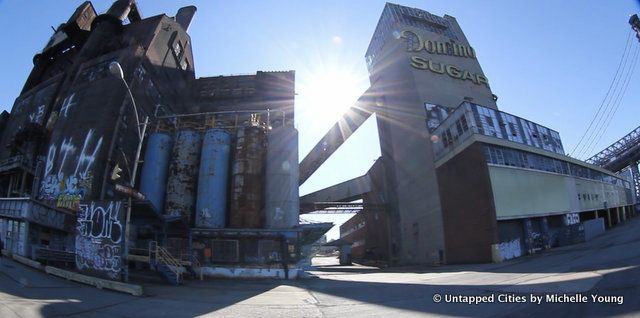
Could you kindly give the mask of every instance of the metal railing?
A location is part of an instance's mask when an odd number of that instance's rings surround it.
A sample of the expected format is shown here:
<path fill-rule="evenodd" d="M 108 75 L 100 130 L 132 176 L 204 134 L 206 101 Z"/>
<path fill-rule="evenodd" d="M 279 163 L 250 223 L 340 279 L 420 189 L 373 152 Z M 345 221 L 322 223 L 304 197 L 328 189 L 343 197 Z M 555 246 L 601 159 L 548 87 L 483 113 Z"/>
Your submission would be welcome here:
<path fill-rule="evenodd" d="M 203 280 L 203 272 L 201 264 L 196 256 L 192 253 L 188 254 L 185 255 L 187 255 L 189 260 L 191 263 L 191 268 L 195 270 L 193 271 L 197 270 L 198 275 L 200 280 Z"/>
<path fill-rule="evenodd" d="M 151 241 L 149 244 L 150 257 L 151 255 L 158 262 L 163 264 L 169 268 L 176 276 L 179 282 L 181 280 L 181 276 L 182 272 L 180 270 L 182 266 L 179 261 L 172 256 L 165 248 L 158 245 L 156 241 Z"/>

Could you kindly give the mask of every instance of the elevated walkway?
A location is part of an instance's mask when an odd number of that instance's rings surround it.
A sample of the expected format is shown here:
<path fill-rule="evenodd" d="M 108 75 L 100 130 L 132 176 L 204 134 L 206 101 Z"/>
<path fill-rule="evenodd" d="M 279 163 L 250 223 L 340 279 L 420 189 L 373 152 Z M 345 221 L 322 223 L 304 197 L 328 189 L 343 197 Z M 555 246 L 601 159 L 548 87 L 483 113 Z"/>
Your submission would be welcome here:
<path fill-rule="evenodd" d="M 640 126 L 639 126 L 628 134 L 593 156 L 585 161 L 614 172 L 619 172 L 628 167 L 631 171 L 636 198 L 640 197 L 640 172 L 638 168 L 640 161 Z"/>
<path fill-rule="evenodd" d="M 332 202 L 337 205 L 359 199 L 362 195 L 371 191 L 372 187 L 371 180 L 369 174 L 365 174 L 365 175 L 349 180 L 315 192 L 305 195 L 300 198 L 301 214 L 314 211 L 321 206 L 316 203 L 321 202 L 327 203 Z M 327 208 L 326 204 L 320 208 Z"/>

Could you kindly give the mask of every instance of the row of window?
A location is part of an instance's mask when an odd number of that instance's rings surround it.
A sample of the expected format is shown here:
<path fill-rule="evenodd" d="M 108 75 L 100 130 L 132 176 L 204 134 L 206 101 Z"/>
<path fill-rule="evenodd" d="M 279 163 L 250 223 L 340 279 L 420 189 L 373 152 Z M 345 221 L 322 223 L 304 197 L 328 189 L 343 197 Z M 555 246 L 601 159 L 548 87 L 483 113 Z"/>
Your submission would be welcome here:
<path fill-rule="evenodd" d="M 440 111 L 436 105 L 425 104 L 427 119 L 427 129 L 433 134 L 438 135 L 442 141 L 441 145 L 436 146 L 436 153 L 444 151 L 455 143 L 458 139 L 462 138 L 465 133 L 470 130 L 475 133 L 520 143 L 560 154 L 565 154 L 558 132 L 524 119 L 486 107 L 468 102 L 465 102 L 452 113 Z M 446 149 L 438 149 L 442 146 Z"/>
<path fill-rule="evenodd" d="M 492 145 L 487 145 L 485 148 L 485 157 L 487 162 L 492 164 L 517 167 L 532 169 L 551 172 L 594 180 L 613 184 L 630 189 L 630 183 L 620 179 L 592 169 L 564 161 L 540 155 L 519 150 Z"/>
<path fill-rule="evenodd" d="M 464 115 L 459 118 L 455 120 L 451 128 L 449 129 L 445 129 L 441 136 L 443 145 L 444 147 L 448 147 L 454 143 L 462 135 L 469 130 L 469 125 L 465 116 Z M 455 129 L 452 134 L 452 131 L 455 125 Z"/>
<path fill-rule="evenodd" d="M 578 200 L 587 201 L 599 201 L 599 194 L 587 194 L 583 193 L 581 194 L 577 194 Z"/>
<path fill-rule="evenodd" d="M 564 152 L 558 131 L 557 132 L 535 123 L 509 114 L 479 105 L 468 103 L 471 107 L 475 119 L 478 123 L 479 133 L 528 145 L 554 152 L 564 154 Z"/>

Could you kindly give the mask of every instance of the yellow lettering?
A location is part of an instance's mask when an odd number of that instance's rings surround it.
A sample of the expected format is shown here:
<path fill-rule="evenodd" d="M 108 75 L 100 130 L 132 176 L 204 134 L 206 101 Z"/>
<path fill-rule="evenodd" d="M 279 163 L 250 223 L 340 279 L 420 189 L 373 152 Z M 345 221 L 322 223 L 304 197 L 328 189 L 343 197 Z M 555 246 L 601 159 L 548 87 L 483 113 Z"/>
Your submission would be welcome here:
<path fill-rule="evenodd" d="M 476 74 L 476 84 L 486 84 L 484 85 L 488 86 L 488 80 L 485 76 L 478 74 Z"/>
<path fill-rule="evenodd" d="M 484 75 L 479 74 L 475 74 L 467 70 L 461 69 L 453 65 L 449 65 L 442 63 L 435 62 L 431 60 L 418 56 L 410 56 L 410 65 L 414 68 L 422 70 L 428 70 L 435 73 L 440 74 L 446 74 L 454 78 L 464 80 L 469 80 L 478 85 L 482 85 L 483 84 L 489 87 L 488 80 Z"/>
<path fill-rule="evenodd" d="M 465 70 L 464 70 L 462 78 L 464 80 L 470 80 L 477 84 L 476 79 L 469 71 Z"/>
<path fill-rule="evenodd" d="M 455 78 L 460 79 L 462 75 L 459 69 L 454 66 L 450 65 L 446 65 L 445 68 L 448 75 Z"/>
<path fill-rule="evenodd" d="M 472 58 L 475 58 L 476 57 L 475 52 L 473 48 L 469 46 L 468 48 L 467 46 L 465 50 L 467 55 L 468 56 Z"/>
<path fill-rule="evenodd" d="M 441 74 L 444 74 L 445 71 L 442 65 L 443 64 L 437 63 L 433 63 L 430 59 L 428 62 L 428 68 L 433 72 Z M 437 70 L 434 66 L 434 64 L 439 66 L 439 68 Z"/>
<path fill-rule="evenodd" d="M 424 49 L 429 53 L 436 53 L 436 47 L 435 42 L 430 40 L 426 40 L 424 43 Z"/>
<path fill-rule="evenodd" d="M 405 40 L 407 43 L 407 52 L 418 52 L 424 50 L 432 54 L 439 54 L 457 56 L 471 58 L 477 58 L 474 49 L 470 46 L 453 42 L 441 42 L 433 40 L 425 40 L 416 32 L 409 30 L 403 30 L 400 34 L 400 38 Z"/>
<path fill-rule="evenodd" d="M 454 55 L 464 57 L 466 57 L 466 48 L 464 45 L 458 44 L 454 44 Z"/>
<path fill-rule="evenodd" d="M 418 56 L 412 56 L 411 59 L 411 63 L 410 63 L 412 67 L 419 69 L 427 70 L 428 68 L 428 62 L 431 62 Z"/>
<path fill-rule="evenodd" d="M 407 39 L 407 43 L 410 43 L 409 40 L 410 37 L 414 37 L 417 41 L 418 44 L 417 49 L 415 46 L 409 47 L 407 47 L 407 51 L 410 52 L 416 52 L 420 51 L 424 48 L 424 44 L 420 36 L 414 32 L 409 30 L 403 30 L 401 34 L 401 38 L 406 39 Z"/>

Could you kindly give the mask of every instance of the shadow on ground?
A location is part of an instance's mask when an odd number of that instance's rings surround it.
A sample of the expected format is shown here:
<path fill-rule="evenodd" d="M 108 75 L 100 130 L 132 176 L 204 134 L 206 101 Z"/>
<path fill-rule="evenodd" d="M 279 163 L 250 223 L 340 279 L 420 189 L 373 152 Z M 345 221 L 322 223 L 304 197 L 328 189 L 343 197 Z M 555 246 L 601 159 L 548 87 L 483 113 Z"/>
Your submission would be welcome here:
<path fill-rule="evenodd" d="M 223 280 L 187 281 L 184 286 L 175 287 L 162 284 L 145 284 L 146 297 L 135 297 L 109 291 L 99 290 L 49 276 L 5 259 L 0 263 L 0 317 L 30 317 L 34 316 L 57 317 L 191 317 L 209 314 L 241 316 L 281 316 L 294 317 L 333 316 L 337 317 L 403 314 L 409 316 L 421 313 L 472 317 L 481 316 L 539 316 L 546 315 L 576 317 L 623 315 L 636 315 L 640 310 L 640 220 L 633 220 L 593 241 L 501 264 L 486 264 L 431 267 L 411 267 L 383 269 L 327 266 L 318 268 L 315 272 L 319 278 L 291 281 L 259 280 Z M 443 295 L 486 295 L 513 294 L 527 297 L 531 294 L 581 293 L 589 297 L 588 303 L 545 303 L 538 305 L 530 303 L 494 303 L 475 305 L 433 302 L 435 293 Z M 591 294 L 624 296 L 624 304 L 592 303 Z"/>

